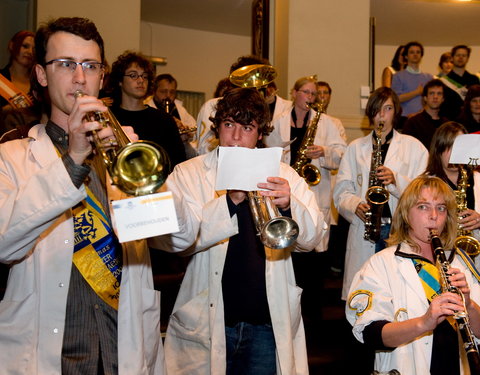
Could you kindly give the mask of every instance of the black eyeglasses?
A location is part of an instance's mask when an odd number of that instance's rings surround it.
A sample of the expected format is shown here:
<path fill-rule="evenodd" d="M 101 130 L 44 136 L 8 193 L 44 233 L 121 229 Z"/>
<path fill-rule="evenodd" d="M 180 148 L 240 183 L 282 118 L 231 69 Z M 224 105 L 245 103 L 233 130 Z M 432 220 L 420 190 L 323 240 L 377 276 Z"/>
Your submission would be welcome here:
<path fill-rule="evenodd" d="M 93 61 L 79 62 L 74 61 L 69 59 L 54 59 L 45 63 L 45 65 L 53 65 L 54 69 L 60 72 L 71 73 L 75 72 L 78 65 L 82 66 L 83 73 L 91 75 L 95 75 L 103 72 L 104 65 L 102 63 Z"/>
<path fill-rule="evenodd" d="M 133 80 L 136 80 L 141 77 L 143 80 L 147 80 L 149 76 L 148 73 L 144 72 L 145 73 L 140 74 L 136 72 L 132 72 L 124 75 L 129 77 Z"/>

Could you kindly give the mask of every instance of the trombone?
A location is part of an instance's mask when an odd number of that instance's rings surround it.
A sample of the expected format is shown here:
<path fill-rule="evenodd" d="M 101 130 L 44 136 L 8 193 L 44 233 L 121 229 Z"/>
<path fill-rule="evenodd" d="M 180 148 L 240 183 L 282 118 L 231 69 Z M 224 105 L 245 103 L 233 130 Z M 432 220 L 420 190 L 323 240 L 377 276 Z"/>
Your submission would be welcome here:
<path fill-rule="evenodd" d="M 122 128 L 120 124 L 111 111 L 108 108 L 106 112 L 91 112 L 86 115 L 88 121 L 98 121 L 104 127 L 110 126 L 113 132 L 116 141 L 116 145 L 112 143 L 108 146 L 100 140 L 96 131 L 93 132 L 93 139 L 96 149 L 101 156 L 114 185 L 127 194 L 135 196 L 150 194 L 158 190 L 164 183 L 168 175 L 170 166 L 169 158 L 165 150 L 153 142 L 147 141 L 140 141 L 132 142 Z M 85 95 L 81 90 L 74 93 L 75 99 Z"/>

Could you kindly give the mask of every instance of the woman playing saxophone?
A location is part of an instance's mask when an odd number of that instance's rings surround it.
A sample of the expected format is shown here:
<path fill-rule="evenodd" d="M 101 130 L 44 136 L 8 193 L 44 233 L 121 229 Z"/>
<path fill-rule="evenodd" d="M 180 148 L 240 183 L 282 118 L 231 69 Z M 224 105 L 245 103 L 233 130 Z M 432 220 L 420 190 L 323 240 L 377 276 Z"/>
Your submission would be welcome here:
<path fill-rule="evenodd" d="M 414 179 L 402 194 L 393 217 L 391 234 L 387 242 L 389 247 L 371 257 L 356 275 L 350 289 L 346 310 L 347 318 L 353 326 L 353 333 L 358 340 L 375 348 L 375 370 L 385 372 L 395 369 L 402 374 L 445 374 L 454 375 L 465 374 L 468 370 L 467 362 L 461 359 L 467 355 L 467 345 L 476 348 L 475 342 L 480 335 L 480 285 L 463 259 L 455 254 L 447 267 L 445 257 L 437 268 L 435 253 L 443 252 L 443 246 L 448 259 L 456 237 L 456 203 L 455 196 L 447 185 L 437 177 L 422 176 Z M 459 341 L 457 331 L 463 329 L 458 317 L 468 317 L 472 338 L 469 344 Z M 448 288 L 442 288 L 442 283 L 449 283 Z M 472 374 L 477 374 L 476 370 L 472 369 Z"/>
<path fill-rule="evenodd" d="M 275 118 L 272 122 L 273 132 L 263 140 L 268 147 L 280 147 L 284 148 L 282 161 L 293 166 L 299 153 L 299 149 L 303 148 L 301 153 L 305 160 L 312 160 L 307 162 L 319 172 L 319 183 L 310 187 L 314 193 L 319 206 L 328 224 L 330 223 L 332 194 L 332 171 L 337 169 L 346 147 L 346 137 L 344 128 L 340 121 L 318 110 L 311 109 L 316 100 L 317 95 L 316 76 L 298 78 L 291 92 L 293 104 L 288 111 L 284 111 L 281 115 Z M 326 251 L 328 242 L 328 234 L 322 240 L 316 251 Z M 305 137 L 309 137 L 308 142 L 304 142 Z"/>

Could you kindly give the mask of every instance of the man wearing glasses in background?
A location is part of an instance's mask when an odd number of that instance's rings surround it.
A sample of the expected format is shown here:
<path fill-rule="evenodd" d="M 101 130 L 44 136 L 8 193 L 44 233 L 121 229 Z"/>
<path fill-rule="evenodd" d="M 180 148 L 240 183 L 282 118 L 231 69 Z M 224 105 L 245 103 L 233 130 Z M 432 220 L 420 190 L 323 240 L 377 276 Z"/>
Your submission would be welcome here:
<path fill-rule="evenodd" d="M 86 120 L 85 115 L 92 111 L 103 112 L 107 109 L 97 97 L 104 75 L 104 43 L 94 24 L 84 18 L 58 18 L 41 27 L 35 37 L 37 63 L 35 71 L 39 86 L 48 90 L 51 107 L 50 119 L 46 125 L 36 125 L 29 132 L 29 137 L 0 144 L 0 261 L 10 265 L 10 274 L 4 298 L 0 303 L 0 364 L 3 374 L 164 374 L 163 350 L 160 335 L 159 293 L 154 290 L 149 256 L 145 241 L 134 241 L 120 245 L 112 229 L 108 203 L 110 199 L 118 199 L 119 194 L 108 182 L 103 164 L 93 152 L 89 132 L 97 129 L 99 138 L 108 144 L 113 134 L 110 128 L 101 129 L 100 123 Z M 139 139 L 131 128 L 124 129 L 133 140 Z M 76 91 L 83 91 L 83 96 L 76 98 Z"/>
<path fill-rule="evenodd" d="M 186 160 L 185 150 L 176 124 L 173 118 L 162 109 L 156 109 L 144 104 L 144 99 L 150 94 L 154 75 L 153 66 L 143 55 L 126 50 L 112 65 L 112 70 L 108 82 L 107 91 L 113 98 L 114 102 L 112 112 L 121 124 L 132 126 L 140 139 L 154 142 L 163 147 L 169 155 L 172 169 L 177 164 Z"/>

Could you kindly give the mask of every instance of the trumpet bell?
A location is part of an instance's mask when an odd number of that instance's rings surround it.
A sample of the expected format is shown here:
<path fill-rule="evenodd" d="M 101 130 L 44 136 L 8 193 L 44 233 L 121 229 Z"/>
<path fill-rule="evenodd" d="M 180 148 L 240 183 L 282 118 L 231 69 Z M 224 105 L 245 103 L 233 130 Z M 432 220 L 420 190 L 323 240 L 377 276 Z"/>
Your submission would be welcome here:
<path fill-rule="evenodd" d="M 461 235 L 463 236 L 459 236 L 455 239 L 454 246 L 455 250 L 461 249 L 462 250 L 466 252 L 472 258 L 476 256 L 480 253 L 480 242 L 475 238 L 471 236 L 467 235 Z"/>
<path fill-rule="evenodd" d="M 257 230 L 257 234 L 264 245 L 272 249 L 283 249 L 292 246 L 295 242 L 299 233 L 299 229 L 298 225 L 292 218 L 281 216 L 277 208 L 273 203 L 271 198 L 262 196 L 258 191 L 250 191 L 248 194 L 248 200 L 254 222 Z"/>
<path fill-rule="evenodd" d="M 144 141 L 138 141 L 126 145 L 117 151 L 110 168 L 113 183 L 121 188 L 125 193 L 136 196 L 150 194 L 156 192 L 165 182 L 169 172 L 170 164 L 168 156 L 164 150 L 152 142 Z"/>
<path fill-rule="evenodd" d="M 260 238 L 263 244 L 268 247 L 274 249 L 284 249 L 293 245 L 298 237 L 299 231 L 298 225 L 292 218 L 282 216 L 281 217 L 273 218 L 265 224 L 260 234 Z"/>
<path fill-rule="evenodd" d="M 232 72 L 229 77 L 230 82 L 235 85 L 239 87 L 250 88 L 260 88 L 267 85 L 271 82 L 275 80 L 277 76 L 277 71 L 273 66 L 264 64 L 255 64 L 242 67 Z"/>

